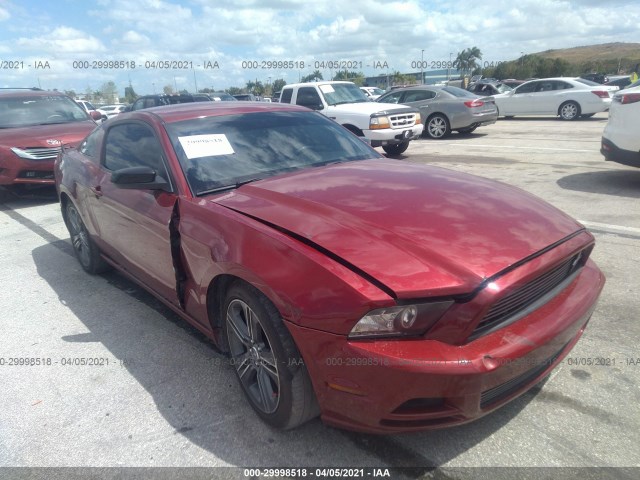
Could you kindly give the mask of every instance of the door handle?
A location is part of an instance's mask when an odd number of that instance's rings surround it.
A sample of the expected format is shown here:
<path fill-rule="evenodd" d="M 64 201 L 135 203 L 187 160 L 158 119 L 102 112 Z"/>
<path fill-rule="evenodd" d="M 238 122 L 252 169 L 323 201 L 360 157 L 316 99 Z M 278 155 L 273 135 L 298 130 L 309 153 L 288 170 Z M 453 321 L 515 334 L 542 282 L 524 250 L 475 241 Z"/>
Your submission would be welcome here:
<path fill-rule="evenodd" d="M 100 185 L 96 185 L 98 186 L 90 187 L 91 192 L 95 195 L 96 198 L 102 197 L 103 193 Z"/>

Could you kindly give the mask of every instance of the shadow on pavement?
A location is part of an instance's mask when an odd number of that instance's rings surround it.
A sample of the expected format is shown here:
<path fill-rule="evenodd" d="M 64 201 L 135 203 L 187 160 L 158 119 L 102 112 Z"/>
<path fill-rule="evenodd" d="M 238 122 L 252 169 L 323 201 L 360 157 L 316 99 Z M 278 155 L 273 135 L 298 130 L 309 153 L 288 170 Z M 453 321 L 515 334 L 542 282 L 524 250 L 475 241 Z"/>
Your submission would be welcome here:
<path fill-rule="evenodd" d="M 620 197 L 636 198 L 640 198 L 640 169 L 633 169 L 629 167 L 620 166 L 620 170 L 595 171 L 565 176 L 557 180 L 557 184 L 562 188 L 568 190 L 609 195 Z"/>

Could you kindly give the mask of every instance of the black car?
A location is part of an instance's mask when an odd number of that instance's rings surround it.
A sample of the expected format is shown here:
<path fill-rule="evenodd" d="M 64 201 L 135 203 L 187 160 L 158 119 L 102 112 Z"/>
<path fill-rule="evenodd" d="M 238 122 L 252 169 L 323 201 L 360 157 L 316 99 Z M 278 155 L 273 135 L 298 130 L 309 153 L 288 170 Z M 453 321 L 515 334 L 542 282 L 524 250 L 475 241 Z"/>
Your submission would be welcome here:
<path fill-rule="evenodd" d="M 213 99 L 208 94 L 200 93 L 194 94 L 185 94 L 173 95 L 159 94 L 140 96 L 126 111 L 132 111 L 166 105 L 192 102 L 213 101 Z"/>
<path fill-rule="evenodd" d="M 602 73 L 588 73 L 580 76 L 580 78 L 581 78 L 595 82 L 601 84 L 608 82 L 608 78 L 606 74 Z"/>
<path fill-rule="evenodd" d="M 626 76 L 619 76 L 611 77 L 608 82 L 604 83 L 605 86 L 617 86 L 621 89 L 623 89 L 630 85 L 632 83 L 629 75 L 624 75 Z"/>
<path fill-rule="evenodd" d="M 236 94 L 238 95 L 233 95 L 234 98 L 239 101 L 259 101 L 258 97 L 252 94 Z"/>
<path fill-rule="evenodd" d="M 499 82 L 489 82 L 485 83 L 481 82 L 473 85 L 468 88 L 469 91 L 477 95 L 484 96 L 490 96 L 508 92 L 513 89 L 506 84 Z"/>

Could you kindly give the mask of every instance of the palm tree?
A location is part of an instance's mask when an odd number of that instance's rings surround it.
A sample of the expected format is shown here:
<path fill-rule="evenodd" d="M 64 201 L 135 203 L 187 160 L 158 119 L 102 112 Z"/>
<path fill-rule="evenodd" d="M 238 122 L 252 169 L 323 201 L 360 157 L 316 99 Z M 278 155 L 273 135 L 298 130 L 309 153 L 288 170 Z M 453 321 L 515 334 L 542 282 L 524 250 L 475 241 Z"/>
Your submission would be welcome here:
<path fill-rule="evenodd" d="M 482 54 L 478 47 L 475 46 L 459 52 L 453 64 L 454 67 L 461 71 L 463 75 L 470 72 L 479 67 L 477 61 L 482 59 Z"/>
<path fill-rule="evenodd" d="M 321 72 L 319 70 L 315 70 L 311 75 L 314 80 L 316 81 L 323 80 L 323 76 Z"/>

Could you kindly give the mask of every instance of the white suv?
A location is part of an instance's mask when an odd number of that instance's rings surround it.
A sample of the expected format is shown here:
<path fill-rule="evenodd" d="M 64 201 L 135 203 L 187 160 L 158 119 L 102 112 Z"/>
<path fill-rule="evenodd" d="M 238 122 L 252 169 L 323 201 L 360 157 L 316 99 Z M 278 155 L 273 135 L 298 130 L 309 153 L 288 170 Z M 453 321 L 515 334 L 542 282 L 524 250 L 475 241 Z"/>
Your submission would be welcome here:
<path fill-rule="evenodd" d="M 640 167 L 640 135 L 638 131 L 638 119 L 640 119 L 640 87 L 629 88 L 616 93 L 613 97 L 609 112 L 609 120 L 604 130 L 601 142 L 601 152 L 607 160 L 634 167 Z"/>

